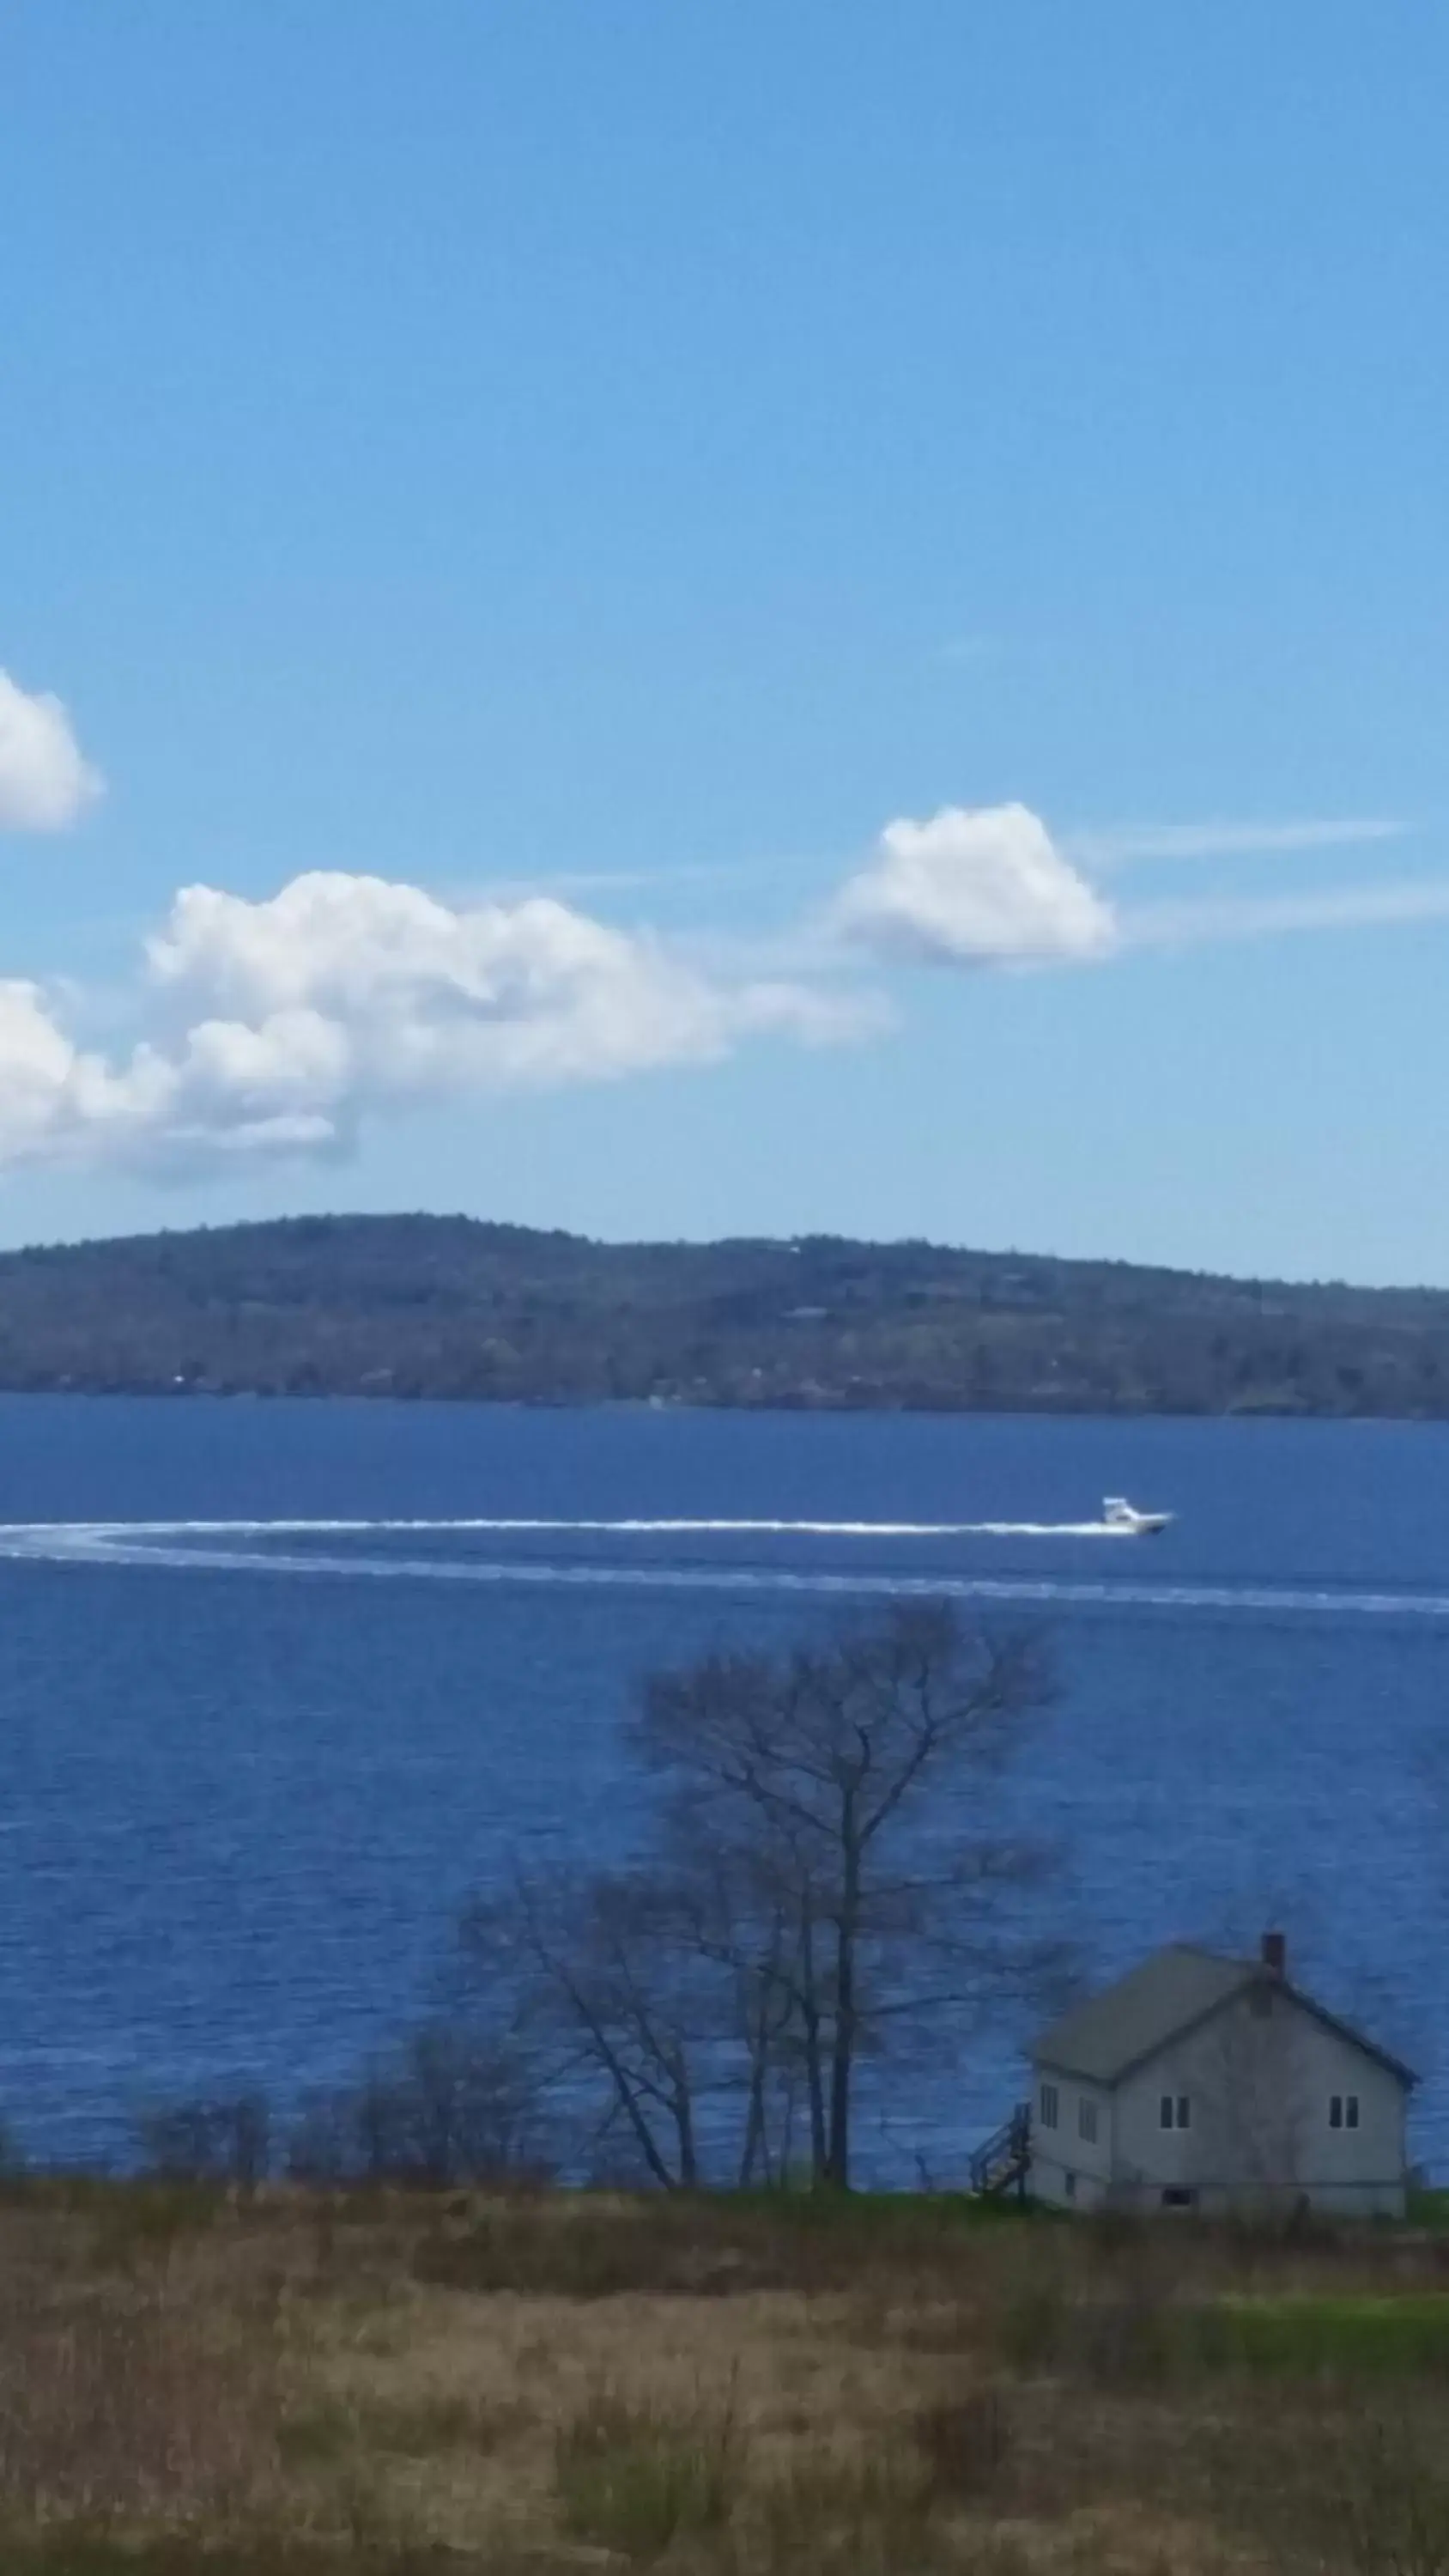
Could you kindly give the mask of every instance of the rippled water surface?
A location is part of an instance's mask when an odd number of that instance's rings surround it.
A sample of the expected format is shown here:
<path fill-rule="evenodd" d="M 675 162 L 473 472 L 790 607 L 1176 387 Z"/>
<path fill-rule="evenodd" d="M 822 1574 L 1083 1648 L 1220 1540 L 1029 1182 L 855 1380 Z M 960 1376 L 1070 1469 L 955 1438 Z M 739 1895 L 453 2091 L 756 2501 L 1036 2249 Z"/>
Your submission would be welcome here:
<path fill-rule="evenodd" d="M 0 1398 L 0 2097 L 29 2145 L 66 2154 L 121 2153 L 136 2103 L 244 2071 L 284 2094 L 349 2069 L 427 1994 L 456 1904 L 522 1848 L 623 1846 L 632 1821 L 616 1726 L 641 1673 L 721 1639 L 782 1638 L 854 1601 L 947 1591 L 994 1620 L 1041 1623 L 1053 1638 L 1061 1693 L 1033 1743 L 1021 1801 L 1074 1854 L 1077 1920 L 1104 1969 L 1173 1934 L 1242 1941 L 1281 1916 L 1319 1987 L 1425 2068 L 1419 2140 L 1432 2161 L 1449 2164 L 1448 1999 L 1440 1973 L 1449 1847 L 1449 1430 L 1427 1426 L 813 1417 L 383 1405 Z M 918 2128 L 934 2167 L 995 2116 L 1017 2084 L 1005 2039 L 943 2074 Z M 1119 1538 L 1099 1524 L 1106 1490 L 1179 1515 L 1161 1539 Z"/>

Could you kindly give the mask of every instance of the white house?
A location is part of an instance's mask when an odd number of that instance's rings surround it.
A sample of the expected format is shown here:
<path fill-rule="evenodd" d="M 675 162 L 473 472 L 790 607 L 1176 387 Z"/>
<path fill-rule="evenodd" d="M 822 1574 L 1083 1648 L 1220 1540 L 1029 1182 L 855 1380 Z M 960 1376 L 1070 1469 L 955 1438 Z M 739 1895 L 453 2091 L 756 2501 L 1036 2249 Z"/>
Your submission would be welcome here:
<path fill-rule="evenodd" d="M 1032 2048 L 1033 2098 L 1019 2137 L 1029 2151 L 1028 2188 L 1040 2200 L 1083 2207 L 1202 2207 L 1302 2204 L 1342 2213 L 1403 2215 L 1406 2190 L 1406 2111 L 1415 2075 L 1394 2056 L 1329 2012 L 1289 1980 L 1283 1936 L 1268 1934 L 1258 1960 L 1233 1960 L 1183 1945 L 1166 1948 L 1049 2027 Z"/>

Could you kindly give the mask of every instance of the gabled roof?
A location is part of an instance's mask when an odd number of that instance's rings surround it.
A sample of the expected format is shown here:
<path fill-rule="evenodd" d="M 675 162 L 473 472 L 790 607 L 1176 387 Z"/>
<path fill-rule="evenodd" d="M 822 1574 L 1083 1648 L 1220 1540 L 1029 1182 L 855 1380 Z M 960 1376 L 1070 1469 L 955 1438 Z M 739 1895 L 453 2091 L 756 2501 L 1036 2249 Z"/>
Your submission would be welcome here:
<path fill-rule="evenodd" d="M 1266 1979 L 1308 2013 L 1410 2086 L 1417 2080 L 1412 2071 L 1399 2060 L 1257 1961 L 1232 1960 L 1188 1945 L 1172 1945 L 1157 1952 L 1112 1985 L 1066 2013 L 1037 2039 L 1030 2052 L 1034 2062 L 1095 2082 L 1113 2085 L 1172 2041 L 1204 2022 L 1235 1997 Z"/>

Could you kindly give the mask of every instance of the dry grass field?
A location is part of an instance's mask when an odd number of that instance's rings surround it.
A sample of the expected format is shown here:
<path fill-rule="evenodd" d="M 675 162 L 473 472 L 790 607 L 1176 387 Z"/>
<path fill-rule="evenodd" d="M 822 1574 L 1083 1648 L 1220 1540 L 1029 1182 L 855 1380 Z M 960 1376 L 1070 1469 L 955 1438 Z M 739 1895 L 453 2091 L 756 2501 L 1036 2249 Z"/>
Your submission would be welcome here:
<path fill-rule="evenodd" d="M 1224 2570 L 1336 2570 L 1449 2576 L 1449 2244 L 1424 2231 L 1298 2240 L 1061 2223 L 926 2199 L 846 2202 L 279 2194 L 239 2208 L 222 2195 L 160 2186 L 32 2184 L 0 2201 L 0 2570 L 135 2576 L 325 2576 L 325 2570 L 507 2576 L 646 2565 L 703 2576 L 1106 2576 L 1221 2576 Z"/>

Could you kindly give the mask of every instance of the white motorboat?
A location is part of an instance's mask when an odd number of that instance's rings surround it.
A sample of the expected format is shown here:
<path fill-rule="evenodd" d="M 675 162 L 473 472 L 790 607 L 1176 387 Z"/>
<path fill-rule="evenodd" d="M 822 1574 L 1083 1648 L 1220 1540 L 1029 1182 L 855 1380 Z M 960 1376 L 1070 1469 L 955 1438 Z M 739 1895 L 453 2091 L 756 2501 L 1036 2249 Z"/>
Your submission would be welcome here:
<path fill-rule="evenodd" d="M 1102 1506 L 1102 1520 L 1104 1527 L 1120 1533 L 1138 1536 L 1159 1535 L 1176 1517 L 1170 1512 L 1142 1512 L 1135 1508 L 1125 1497 L 1105 1497 Z"/>

